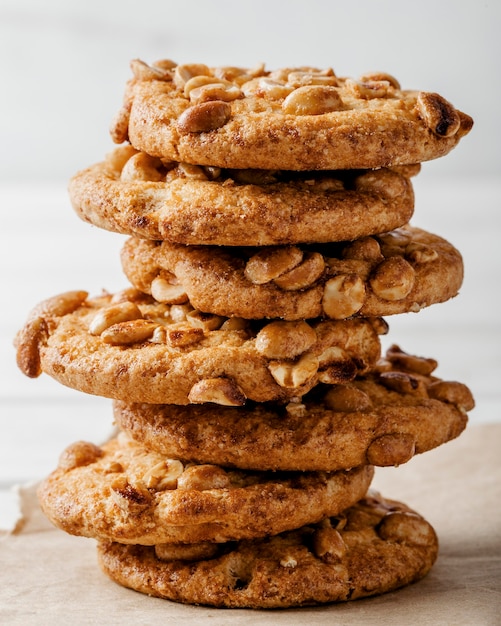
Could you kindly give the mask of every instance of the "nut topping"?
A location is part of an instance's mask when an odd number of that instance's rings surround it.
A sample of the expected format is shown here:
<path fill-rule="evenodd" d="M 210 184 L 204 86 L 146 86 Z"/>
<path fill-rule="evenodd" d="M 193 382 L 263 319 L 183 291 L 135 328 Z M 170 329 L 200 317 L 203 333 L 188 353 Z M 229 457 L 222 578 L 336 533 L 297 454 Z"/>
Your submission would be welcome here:
<path fill-rule="evenodd" d="M 149 320 L 141 319 L 133 319 L 135 320 L 121 322 L 113 325 L 104 330 L 101 334 L 101 338 L 105 343 L 115 345 L 126 345 L 141 342 L 152 337 L 155 330 L 158 326 L 158 324 Z"/>
<path fill-rule="evenodd" d="M 287 77 L 287 83 L 294 87 L 298 87 L 308 85 L 323 85 L 338 87 L 338 81 L 332 69 L 325 71 L 308 71 L 298 70 L 290 72 Z"/>
<path fill-rule="evenodd" d="M 150 65 L 139 59 L 133 59 L 130 64 L 131 69 L 134 76 L 137 80 L 147 81 L 154 80 L 172 80 L 172 73 L 169 68 L 165 65 L 153 64 L 155 65 Z"/>
<path fill-rule="evenodd" d="M 372 406 L 372 401 L 366 393 L 356 387 L 349 385 L 335 385 L 328 390 L 324 397 L 324 402 L 326 407 L 334 411 L 341 412 L 345 412 L 368 411 Z"/>
<path fill-rule="evenodd" d="M 302 320 L 298 321 L 277 321 L 269 323 L 261 329 L 256 338 L 256 350 L 265 357 L 272 359 L 293 359 L 303 353 L 316 343 L 317 337 L 315 330 L 305 321 Z"/>
<path fill-rule="evenodd" d="M 307 255 L 303 261 L 297 266 L 291 270 L 274 279 L 274 282 L 282 289 L 291 291 L 303 289 L 310 286 L 321 277 L 324 271 L 325 263 L 322 255 L 316 251 Z"/>
<path fill-rule="evenodd" d="M 213 489 L 228 489 L 231 485 L 230 478 L 227 472 L 222 468 L 218 466 L 209 464 L 201 464 L 187 467 L 177 481 L 177 488 L 186 490 L 191 489 L 202 491 Z"/>
<path fill-rule="evenodd" d="M 388 372 L 382 372 L 379 377 L 380 382 L 389 389 L 405 394 L 418 395 L 416 396 L 427 397 L 427 392 L 425 383 L 419 378 L 403 372 L 390 371 Z"/>
<path fill-rule="evenodd" d="M 182 64 L 175 67 L 173 80 L 177 88 L 183 90 L 187 82 L 191 79 L 197 76 L 206 76 L 210 77 L 211 74 L 208 66 L 204 64 Z"/>
<path fill-rule="evenodd" d="M 357 81 L 352 79 L 346 81 L 346 86 L 348 87 L 355 97 L 365 99 L 384 98 L 387 94 L 390 84 L 387 80 L 376 80 L 372 79 L 361 80 Z"/>
<path fill-rule="evenodd" d="M 69 446 L 64 450 L 59 459 L 58 468 L 62 470 L 68 471 L 75 468 L 89 465 L 97 461 L 97 460 L 104 455 L 102 449 L 95 444 L 83 441 L 79 441 Z"/>
<path fill-rule="evenodd" d="M 387 540 L 424 546 L 434 543 L 435 539 L 435 533 L 430 524 L 416 514 L 408 512 L 394 511 L 386 514 L 382 519 L 376 529 L 377 533 L 383 540 Z"/>
<path fill-rule="evenodd" d="M 388 83 L 393 88 L 397 90 L 401 89 L 400 83 L 396 78 L 389 74 L 384 72 L 372 72 L 361 75 L 359 79 L 362 83 L 371 82 L 379 82 L 383 81 Z"/>
<path fill-rule="evenodd" d="M 224 317 L 219 316 L 194 310 L 186 314 L 186 319 L 189 324 L 195 328 L 200 328 L 207 332 L 219 329 L 225 321 Z"/>
<path fill-rule="evenodd" d="M 417 99 L 417 108 L 424 121 L 430 130 L 437 135 L 443 137 L 449 137 L 454 135 L 459 129 L 461 125 L 461 120 L 458 112 L 450 103 L 437 93 L 419 92 Z"/>
<path fill-rule="evenodd" d="M 244 272 L 247 279 L 255 284 L 264 284 L 273 280 L 288 272 L 299 265 L 303 259 L 303 253 L 301 249 L 295 246 L 287 247 L 275 247 L 263 248 L 249 259 L 246 265 Z"/>
<path fill-rule="evenodd" d="M 397 466 L 407 462 L 414 456 L 415 450 L 415 440 L 412 435 L 405 433 L 396 433 L 392 434 L 387 434 L 379 437 L 374 440 L 369 447 L 366 454 L 368 463 L 372 465 L 383 466 Z"/>
<path fill-rule="evenodd" d="M 214 130 L 223 126 L 227 123 L 231 115 L 231 107 L 228 103 L 221 100 L 214 100 L 212 101 L 196 104 L 186 109 L 180 116 L 177 123 L 179 132 L 183 134 L 204 132 Z"/>
<path fill-rule="evenodd" d="M 410 293 L 414 286 L 415 276 L 415 272 L 413 268 L 406 260 L 399 256 L 395 256 L 387 259 L 380 263 L 376 268 L 370 280 L 370 285 L 375 295 L 385 300 L 392 301 L 400 300 L 406 297 Z"/>
<path fill-rule="evenodd" d="M 318 558 L 327 563 L 336 563 L 342 559 L 346 552 L 346 546 L 340 533 L 329 525 L 323 525 L 314 532 L 313 539 L 313 551 Z"/>
<path fill-rule="evenodd" d="M 326 281 L 324 288 L 324 292 L 322 300 L 322 306 L 325 313 L 329 318 L 336 319 L 344 319 L 350 317 L 360 310 L 365 301 L 365 283 L 357 274 L 340 274 Z"/>
<path fill-rule="evenodd" d="M 157 182 L 161 181 L 166 177 L 159 171 L 162 164 L 160 159 L 153 157 L 142 152 L 139 152 L 130 157 L 122 169 L 120 179 L 123 182 L 148 181 Z"/>
<path fill-rule="evenodd" d="M 319 362 L 319 373 L 318 378 L 320 382 L 328 384 L 342 384 L 350 381 L 354 379 L 357 373 L 357 366 L 346 351 L 337 346 L 332 346 L 325 349 L 318 358 Z"/>
<path fill-rule="evenodd" d="M 341 110 L 343 109 L 343 102 L 336 87 L 316 85 L 311 85 L 299 87 L 286 97 L 282 104 L 282 109 L 286 114 L 299 115 L 318 115 Z"/>
<path fill-rule="evenodd" d="M 157 491 L 177 489 L 178 485 L 178 479 L 183 473 L 184 467 L 181 461 L 177 460 L 167 459 L 158 463 L 149 469 L 142 477 L 142 481 L 147 488 Z"/>
<path fill-rule="evenodd" d="M 208 77 L 195 77 L 186 83 L 185 88 L 185 95 L 189 96 L 191 102 L 195 104 L 217 100 L 228 102 L 239 98 L 243 96 L 241 90 L 235 85 L 229 82 L 216 79 L 208 79 Z"/>
<path fill-rule="evenodd" d="M 242 91 L 245 96 L 249 96 L 254 95 L 269 98 L 273 100 L 278 100 L 286 97 L 295 89 L 291 86 L 267 77 L 259 77 L 261 78 L 256 78 L 245 83 L 242 87 Z"/>
<path fill-rule="evenodd" d="M 205 334 L 203 328 L 199 327 L 185 327 L 179 328 L 166 328 L 166 342 L 173 347 L 186 347 L 199 342 L 204 338 Z"/>
<path fill-rule="evenodd" d="M 351 243 L 344 248 L 342 253 L 343 259 L 350 259 L 367 261 L 372 262 L 381 262 L 384 258 L 378 241 L 372 237 L 368 236 L 359 239 Z"/>
<path fill-rule="evenodd" d="M 428 394 L 431 398 L 456 405 L 466 411 L 472 410 L 475 406 L 475 402 L 470 390 L 467 386 L 461 383 L 453 381 L 437 381 L 432 383 L 428 387 Z"/>
<path fill-rule="evenodd" d="M 232 380 L 225 378 L 214 378 L 210 379 L 203 379 L 194 384 L 189 393 L 188 397 L 189 403 L 198 404 L 209 402 L 226 406 L 243 406 L 246 400 L 245 396 L 238 386 Z"/>
<path fill-rule="evenodd" d="M 111 488 L 111 495 L 116 504 L 123 510 L 129 513 L 136 514 L 151 504 L 152 496 L 146 487 L 139 482 L 133 485 L 128 480 L 126 476 L 120 475 L 112 481 Z"/>
<path fill-rule="evenodd" d="M 394 344 L 386 351 L 386 359 L 395 366 L 421 375 L 428 376 L 436 369 L 438 362 L 434 359 L 411 355 L 401 350 L 398 346 Z"/>
<path fill-rule="evenodd" d="M 156 277 L 151 284 L 150 291 L 153 298 L 159 302 L 171 304 L 182 304 L 188 301 L 188 296 L 183 285 L 170 283 L 165 279 L 161 277 Z"/>
<path fill-rule="evenodd" d="M 282 387 L 295 389 L 300 387 L 312 378 L 317 373 L 318 367 L 318 359 L 313 355 L 306 353 L 297 362 L 277 361 L 272 361 L 268 364 L 268 368 L 275 381 Z"/>
<path fill-rule="evenodd" d="M 120 303 L 114 304 L 100 310 L 91 321 L 89 328 L 89 332 L 93 335 L 100 335 L 111 326 L 123 322 L 134 320 L 142 319 L 143 316 L 138 306 L 132 302 L 128 301 L 125 301 Z"/>

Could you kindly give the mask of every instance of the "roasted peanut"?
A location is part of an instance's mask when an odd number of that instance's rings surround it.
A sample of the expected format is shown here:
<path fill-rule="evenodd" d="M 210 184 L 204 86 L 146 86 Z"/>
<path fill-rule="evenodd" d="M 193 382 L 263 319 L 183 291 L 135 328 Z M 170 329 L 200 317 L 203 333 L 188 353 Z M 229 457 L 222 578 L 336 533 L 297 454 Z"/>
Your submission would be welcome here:
<path fill-rule="evenodd" d="M 435 532 L 429 523 L 414 513 L 395 511 L 386 514 L 382 519 L 376 530 L 381 539 L 424 546 L 435 543 L 436 539 Z"/>
<path fill-rule="evenodd" d="M 159 302 L 171 304 L 182 304 L 188 301 L 188 296 L 183 285 L 170 283 L 165 278 L 157 277 L 151 283 L 150 291 L 153 298 Z"/>
<path fill-rule="evenodd" d="M 274 247 L 264 248 L 255 254 L 247 261 L 244 272 L 247 279 L 254 284 L 264 284 L 273 280 L 288 272 L 299 265 L 303 259 L 303 253 L 301 249 L 295 246 L 289 246 L 285 247 Z"/>
<path fill-rule="evenodd" d="M 291 270 L 274 279 L 274 281 L 281 289 L 289 291 L 304 289 L 314 284 L 323 274 L 325 267 L 325 263 L 322 255 L 318 252 L 314 252 L 306 255 L 303 261 L 297 266 Z"/>
<path fill-rule="evenodd" d="M 450 103 L 437 93 L 419 92 L 417 99 L 417 109 L 428 128 L 437 135 L 443 137 L 449 137 L 454 135 L 459 130 L 461 123 L 459 114 L 455 108 Z"/>
<path fill-rule="evenodd" d="M 285 113 L 295 115 L 318 115 L 341 110 L 343 109 L 343 102 L 336 87 L 316 85 L 310 85 L 297 88 L 286 97 L 282 104 L 282 108 Z"/>
<path fill-rule="evenodd" d="M 223 126 L 227 123 L 231 115 L 231 106 L 226 102 L 219 100 L 214 100 L 197 104 L 186 109 L 178 118 L 177 125 L 179 132 L 183 134 L 204 132 L 214 130 Z"/>
<path fill-rule="evenodd" d="M 105 329 L 101 334 L 101 338 L 105 343 L 115 345 L 125 345 L 142 342 L 147 339 L 151 338 L 158 324 L 149 320 L 141 319 L 135 319 L 130 321 L 126 321 L 114 324 Z"/>
<path fill-rule="evenodd" d="M 259 332 L 256 337 L 256 350 L 265 357 L 272 359 L 293 359 L 307 351 L 318 339 L 315 331 L 306 321 L 300 320 L 298 321 L 276 321 L 266 324 Z"/>
<path fill-rule="evenodd" d="M 167 460 L 161 461 L 149 469 L 142 477 L 142 483 L 149 489 L 153 489 L 157 491 L 176 489 L 178 486 L 178 479 L 183 473 L 184 467 L 181 461 L 173 459 L 165 459 Z"/>
<path fill-rule="evenodd" d="M 300 387 L 316 375 L 318 368 L 318 359 L 313 355 L 306 353 L 297 362 L 291 361 L 272 361 L 268 364 L 268 368 L 275 381 L 282 387 L 296 389 Z"/>
<path fill-rule="evenodd" d="M 369 396 L 363 391 L 351 385 L 335 385 L 328 390 L 324 397 L 324 402 L 327 408 L 339 412 L 349 412 L 366 411 L 372 407 L 372 402 Z"/>
<path fill-rule="evenodd" d="M 194 384 L 189 393 L 188 398 L 189 402 L 195 404 L 208 402 L 228 406 L 243 406 L 247 398 L 233 380 L 225 378 L 212 378 L 210 379 L 203 379 Z"/>
<path fill-rule="evenodd" d="M 403 258 L 399 256 L 395 256 L 382 261 L 376 268 L 369 281 L 374 294 L 382 299 L 389 301 L 395 301 L 404 299 L 413 290 L 415 279 L 415 272 L 412 266 Z"/>
<path fill-rule="evenodd" d="M 143 318 L 141 311 L 135 303 L 129 301 L 126 301 L 111 305 L 100 310 L 93 318 L 89 327 L 89 332 L 93 335 L 100 335 L 109 327 L 119 323 L 134 320 L 138 320 Z"/>
<path fill-rule="evenodd" d="M 182 489 L 187 490 L 191 489 L 200 491 L 214 489 L 228 489 L 231 485 L 230 478 L 227 472 L 222 468 L 215 465 L 207 464 L 195 465 L 187 467 L 179 478 L 177 482 L 178 489 Z"/>
<path fill-rule="evenodd" d="M 365 302 L 366 295 L 364 282 L 357 274 L 340 274 L 326 281 L 324 288 L 324 292 L 322 300 L 322 306 L 325 313 L 329 318 L 336 319 L 344 319 L 353 315 L 359 311 Z"/>

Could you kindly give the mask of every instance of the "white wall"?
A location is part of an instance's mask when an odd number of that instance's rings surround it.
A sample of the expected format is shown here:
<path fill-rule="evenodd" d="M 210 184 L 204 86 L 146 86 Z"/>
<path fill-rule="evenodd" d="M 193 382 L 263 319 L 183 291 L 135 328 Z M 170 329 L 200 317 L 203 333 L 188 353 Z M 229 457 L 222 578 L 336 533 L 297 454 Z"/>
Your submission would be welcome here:
<path fill-rule="evenodd" d="M 253 65 L 263 60 L 271 68 L 292 65 L 332 66 L 339 75 L 355 76 L 370 70 L 388 71 L 399 79 L 403 87 L 437 91 L 476 119 L 476 128 L 461 148 L 428 168 L 430 174 L 497 174 L 500 160 L 499 105 L 501 101 L 500 61 L 501 2 L 497 0 L 422 0 L 413 3 L 399 0 L 353 0 L 341 2 L 325 0 L 134 0 L 44 0 L 0 0 L 0 55 L 2 91 L 0 101 L 0 180 L 66 180 L 76 170 L 100 159 L 110 146 L 107 127 L 119 105 L 125 81 L 130 76 L 128 60 L 138 57 L 148 61 L 169 57 L 179 62 L 201 61 L 214 65 Z"/>

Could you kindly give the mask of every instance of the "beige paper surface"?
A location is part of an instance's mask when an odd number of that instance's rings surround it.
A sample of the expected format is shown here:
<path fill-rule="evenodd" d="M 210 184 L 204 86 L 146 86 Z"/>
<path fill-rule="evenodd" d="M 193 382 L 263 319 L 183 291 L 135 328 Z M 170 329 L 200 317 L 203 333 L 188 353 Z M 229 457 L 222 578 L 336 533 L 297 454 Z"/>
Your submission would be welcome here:
<path fill-rule="evenodd" d="M 411 625 L 498 626 L 501 622 L 501 424 L 472 425 L 456 440 L 415 458 L 399 468 L 378 468 L 373 485 L 387 497 L 402 500 L 425 516 L 434 526 L 440 538 L 440 555 L 430 574 L 417 584 L 379 597 L 342 604 L 292 610 L 270 611 L 231 610 L 186 606 L 150 597 L 122 588 L 106 578 L 97 567 L 94 540 L 69 536 L 51 526 L 40 512 L 31 488 L 23 491 L 26 522 L 20 532 L 0 539 L 0 624 L 18 625 L 41 624 L 111 624 L 214 625 L 281 624 L 314 626 L 318 624 L 341 625 L 400 626 Z"/>

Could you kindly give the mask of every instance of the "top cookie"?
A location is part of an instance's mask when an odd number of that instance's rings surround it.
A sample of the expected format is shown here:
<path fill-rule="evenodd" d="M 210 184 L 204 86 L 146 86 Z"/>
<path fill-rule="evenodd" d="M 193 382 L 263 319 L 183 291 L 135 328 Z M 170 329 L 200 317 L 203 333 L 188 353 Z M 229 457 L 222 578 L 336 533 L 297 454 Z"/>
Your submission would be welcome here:
<path fill-rule="evenodd" d="M 394 77 L 384 73 L 364 74 L 359 80 L 337 77 L 332 69 L 290 68 L 268 71 L 261 65 L 253 69 L 230 67 L 210 68 L 203 64 L 180 65 L 164 59 L 150 66 L 136 59 L 131 65 L 134 76 L 127 86 L 123 105 L 112 125 L 111 134 L 116 144 L 128 140 L 136 148 L 154 156 L 195 164 L 232 168 L 307 170 L 374 168 L 422 162 L 446 155 L 473 126 L 472 118 L 458 110 L 440 95 L 422 91 L 402 90 Z"/>

